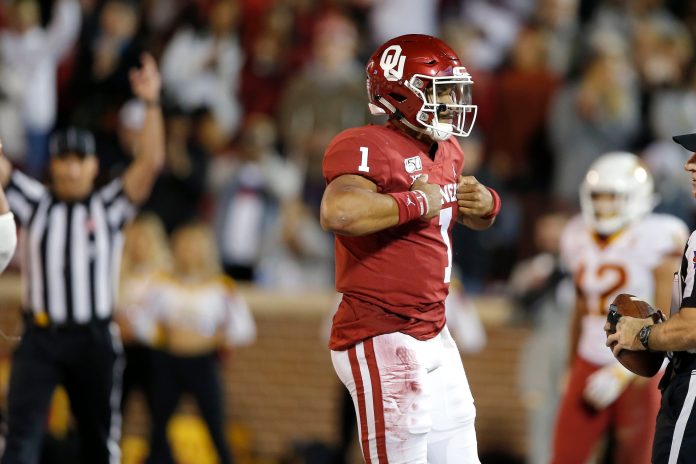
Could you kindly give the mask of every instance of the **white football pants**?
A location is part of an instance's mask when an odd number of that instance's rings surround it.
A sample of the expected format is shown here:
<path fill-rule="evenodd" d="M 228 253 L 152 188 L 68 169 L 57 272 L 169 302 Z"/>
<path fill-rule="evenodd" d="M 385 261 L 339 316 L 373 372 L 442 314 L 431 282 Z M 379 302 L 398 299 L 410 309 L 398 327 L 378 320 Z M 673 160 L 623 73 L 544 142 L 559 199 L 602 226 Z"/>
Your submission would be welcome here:
<path fill-rule="evenodd" d="M 347 350 L 331 352 L 334 367 L 339 377 L 351 394 L 358 419 L 358 429 L 363 456 L 367 464 L 479 464 L 476 436 L 474 427 L 475 411 L 473 400 L 458 350 L 446 326 L 437 337 L 423 342 L 402 333 L 384 334 L 362 342 Z"/>

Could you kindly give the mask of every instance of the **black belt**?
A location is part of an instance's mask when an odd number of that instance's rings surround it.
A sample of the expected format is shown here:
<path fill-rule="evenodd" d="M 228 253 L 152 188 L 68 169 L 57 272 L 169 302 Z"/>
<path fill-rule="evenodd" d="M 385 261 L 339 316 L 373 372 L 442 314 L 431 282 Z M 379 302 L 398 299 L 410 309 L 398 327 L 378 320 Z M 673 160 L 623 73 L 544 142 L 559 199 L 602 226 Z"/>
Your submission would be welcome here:
<path fill-rule="evenodd" d="M 110 317 L 105 319 L 92 319 L 88 322 L 82 323 L 73 322 L 57 323 L 52 322 L 45 313 L 33 313 L 25 311 L 23 314 L 26 329 L 30 329 L 52 331 L 61 332 L 86 330 L 98 328 L 104 328 L 108 326 L 112 320 Z"/>
<path fill-rule="evenodd" d="M 672 357 L 668 365 L 662 378 L 659 383 L 658 387 L 662 392 L 666 389 L 674 377 L 679 374 L 688 373 L 696 369 L 696 354 L 682 351 L 683 352 L 675 352 Z"/>
<path fill-rule="evenodd" d="M 696 369 L 696 353 L 682 352 L 676 352 L 673 356 L 671 362 L 674 372 L 678 374 L 686 372 L 690 372 Z"/>

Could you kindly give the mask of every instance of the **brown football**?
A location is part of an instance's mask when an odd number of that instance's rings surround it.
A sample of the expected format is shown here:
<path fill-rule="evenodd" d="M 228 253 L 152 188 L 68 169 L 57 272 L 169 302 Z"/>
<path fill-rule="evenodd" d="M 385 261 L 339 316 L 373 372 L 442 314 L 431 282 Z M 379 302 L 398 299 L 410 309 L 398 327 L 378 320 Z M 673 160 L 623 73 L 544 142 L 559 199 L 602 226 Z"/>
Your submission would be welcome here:
<path fill-rule="evenodd" d="M 664 352 L 622 350 L 616 357 L 622 365 L 635 374 L 646 377 L 652 377 L 660 370 L 665 356 Z M 648 325 L 656 312 L 648 303 L 639 299 L 633 295 L 622 293 L 615 298 L 610 307 L 610 313 L 608 317 L 609 322 L 612 323 L 611 317 L 612 310 L 623 316 L 628 316 L 636 318 L 646 319 L 646 325 Z M 607 336 L 615 331 L 615 325 L 612 324 L 611 329 L 607 332 Z M 611 346 L 612 350 L 616 343 Z"/>

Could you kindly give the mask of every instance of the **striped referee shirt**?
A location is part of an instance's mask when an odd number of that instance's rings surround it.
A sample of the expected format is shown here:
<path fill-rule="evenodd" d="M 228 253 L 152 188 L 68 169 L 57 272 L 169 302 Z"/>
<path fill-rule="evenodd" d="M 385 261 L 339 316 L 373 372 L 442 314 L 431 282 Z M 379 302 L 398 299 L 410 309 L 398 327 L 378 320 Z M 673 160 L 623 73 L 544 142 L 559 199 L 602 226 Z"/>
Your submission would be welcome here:
<path fill-rule="evenodd" d="M 20 222 L 22 238 L 23 303 L 25 310 L 36 316 L 45 317 L 53 324 L 84 324 L 110 318 L 112 314 L 120 264 L 120 256 L 122 249 L 122 228 L 136 213 L 135 206 L 126 198 L 121 177 L 94 191 L 85 200 L 74 202 L 58 201 L 49 189 L 42 184 L 14 169 L 6 194 L 11 209 Z"/>
<path fill-rule="evenodd" d="M 675 313 L 683 307 L 696 307 L 696 293 L 695 289 L 696 275 L 696 231 L 694 231 L 688 239 L 681 262 L 679 273 L 675 275 L 672 298 L 672 304 L 670 310 L 671 313 Z"/>

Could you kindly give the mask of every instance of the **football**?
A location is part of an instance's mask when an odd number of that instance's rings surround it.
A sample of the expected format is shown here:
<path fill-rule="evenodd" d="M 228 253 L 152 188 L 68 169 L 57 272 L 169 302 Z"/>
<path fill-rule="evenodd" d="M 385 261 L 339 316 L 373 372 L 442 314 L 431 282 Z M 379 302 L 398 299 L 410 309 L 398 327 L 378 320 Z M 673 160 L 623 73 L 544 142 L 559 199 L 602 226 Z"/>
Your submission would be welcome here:
<path fill-rule="evenodd" d="M 646 325 L 650 324 L 648 318 L 660 323 L 660 315 L 646 302 L 639 299 L 633 295 L 622 293 L 617 296 L 611 304 L 607 318 L 611 325 L 608 335 L 615 332 L 615 325 L 621 316 L 628 316 L 642 319 L 646 319 Z M 633 373 L 645 377 L 652 377 L 660 370 L 665 356 L 664 352 L 622 350 L 616 357 L 621 364 Z M 610 347 L 612 350 L 616 343 Z"/>

